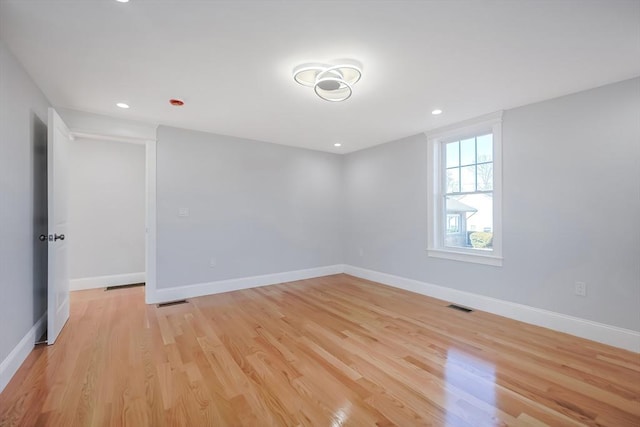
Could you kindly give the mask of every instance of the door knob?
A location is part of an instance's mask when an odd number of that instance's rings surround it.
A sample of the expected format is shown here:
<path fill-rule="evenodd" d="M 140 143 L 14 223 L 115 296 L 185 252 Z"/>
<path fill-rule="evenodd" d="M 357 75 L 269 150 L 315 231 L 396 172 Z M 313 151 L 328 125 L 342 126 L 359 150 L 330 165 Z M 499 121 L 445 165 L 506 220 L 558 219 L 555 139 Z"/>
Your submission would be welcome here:
<path fill-rule="evenodd" d="M 43 242 L 47 240 L 47 236 L 43 234 L 42 233 L 39 237 L 39 240 Z"/>

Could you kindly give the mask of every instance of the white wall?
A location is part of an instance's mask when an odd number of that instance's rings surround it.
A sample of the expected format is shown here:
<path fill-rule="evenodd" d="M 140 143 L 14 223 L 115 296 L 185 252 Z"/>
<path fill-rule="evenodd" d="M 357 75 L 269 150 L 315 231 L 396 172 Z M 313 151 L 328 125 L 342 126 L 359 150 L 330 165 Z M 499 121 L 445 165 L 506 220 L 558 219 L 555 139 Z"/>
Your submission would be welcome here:
<path fill-rule="evenodd" d="M 245 277 L 321 267 L 342 263 L 341 237 L 339 232 L 341 191 L 341 159 L 339 155 L 161 126 L 157 134 L 157 288 L 164 289 Z M 189 208 L 189 217 L 179 217 L 179 208 Z"/>
<path fill-rule="evenodd" d="M 4 44 L 0 40 L 0 369 L 0 391 L 22 360 L 14 354 L 13 362 L 7 359 L 8 354 L 18 347 L 30 351 L 33 341 L 19 345 L 46 311 L 47 302 L 46 271 L 46 244 L 38 241 L 38 234 L 47 234 L 46 189 L 46 153 L 48 101 Z"/>
<path fill-rule="evenodd" d="M 69 268 L 72 288 L 124 284 L 144 281 L 145 237 L 145 145 L 110 141 L 79 138 L 70 143 L 69 162 Z"/>
<path fill-rule="evenodd" d="M 146 123 L 123 119 L 64 108 L 56 108 L 58 113 L 72 132 L 117 137 L 137 141 L 141 143 L 145 140 L 155 140 L 157 124 Z"/>
<path fill-rule="evenodd" d="M 502 268 L 427 257 L 427 186 L 431 177 L 427 165 L 426 136 L 419 135 L 347 155 L 345 159 L 345 263 L 355 266 L 468 292 L 548 310 L 640 332 L 640 78 L 626 81 L 555 99 L 506 111 L 503 124 L 503 232 L 504 260 Z M 574 281 L 585 281 L 588 287 L 587 298 L 574 295 Z"/>
<path fill-rule="evenodd" d="M 142 282 L 146 280 L 144 263 L 145 249 L 145 141 L 154 141 L 156 137 L 156 125 L 63 108 L 56 109 L 73 134 L 83 135 L 71 144 L 70 197 L 70 231 L 74 234 L 70 240 L 70 262 L 71 290 Z"/>

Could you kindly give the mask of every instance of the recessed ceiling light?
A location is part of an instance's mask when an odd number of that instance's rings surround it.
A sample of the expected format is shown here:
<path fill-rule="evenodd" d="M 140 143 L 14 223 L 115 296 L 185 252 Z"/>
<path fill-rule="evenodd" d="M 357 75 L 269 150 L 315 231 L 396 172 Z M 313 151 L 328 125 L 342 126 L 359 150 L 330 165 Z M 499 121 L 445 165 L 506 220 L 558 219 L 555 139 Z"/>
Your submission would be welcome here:
<path fill-rule="evenodd" d="M 123 3 L 127 3 L 130 1 L 128 0 L 116 0 L 118 2 Z"/>
<path fill-rule="evenodd" d="M 334 147 L 340 147 L 343 145 L 340 143 L 334 143 Z"/>
<path fill-rule="evenodd" d="M 124 109 L 129 109 L 130 107 L 129 105 L 125 103 L 120 102 L 115 105 L 118 107 Z"/>
<path fill-rule="evenodd" d="M 432 115 L 438 115 L 442 114 L 443 110 L 439 109 L 436 109 L 431 112 Z"/>

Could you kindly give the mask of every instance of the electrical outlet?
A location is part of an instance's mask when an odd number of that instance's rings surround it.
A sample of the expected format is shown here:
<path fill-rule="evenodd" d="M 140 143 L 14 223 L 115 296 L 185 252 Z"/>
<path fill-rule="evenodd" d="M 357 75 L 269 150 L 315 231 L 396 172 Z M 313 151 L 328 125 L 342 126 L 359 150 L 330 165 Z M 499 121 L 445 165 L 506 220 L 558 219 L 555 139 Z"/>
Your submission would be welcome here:
<path fill-rule="evenodd" d="M 183 207 L 179 208 L 178 209 L 178 216 L 181 217 L 189 217 L 189 208 Z"/>
<path fill-rule="evenodd" d="M 215 268 L 217 266 L 217 262 L 216 258 L 212 257 L 211 259 L 210 257 L 209 267 L 211 268 Z"/>
<path fill-rule="evenodd" d="M 574 288 L 575 292 L 575 295 L 586 297 L 587 291 L 586 283 L 584 282 L 575 282 Z"/>

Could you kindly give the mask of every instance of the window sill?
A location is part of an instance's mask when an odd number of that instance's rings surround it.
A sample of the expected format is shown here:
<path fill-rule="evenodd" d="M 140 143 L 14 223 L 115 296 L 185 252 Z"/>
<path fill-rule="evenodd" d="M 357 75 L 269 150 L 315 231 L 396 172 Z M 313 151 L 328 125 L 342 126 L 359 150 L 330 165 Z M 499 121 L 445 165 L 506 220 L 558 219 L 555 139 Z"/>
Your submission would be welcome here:
<path fill-rule="evenodd" d="M 458 251 L 438 249 L 427 249 L 427 256 L 432 257 L 460 261 L 495 266 L 502 266 L 503 257 L 490 254 L 473 253 Z"/>

